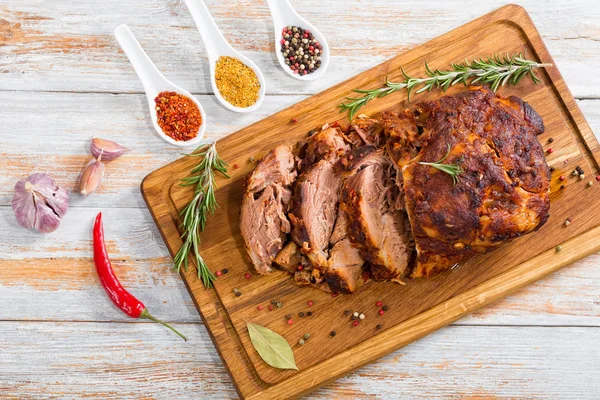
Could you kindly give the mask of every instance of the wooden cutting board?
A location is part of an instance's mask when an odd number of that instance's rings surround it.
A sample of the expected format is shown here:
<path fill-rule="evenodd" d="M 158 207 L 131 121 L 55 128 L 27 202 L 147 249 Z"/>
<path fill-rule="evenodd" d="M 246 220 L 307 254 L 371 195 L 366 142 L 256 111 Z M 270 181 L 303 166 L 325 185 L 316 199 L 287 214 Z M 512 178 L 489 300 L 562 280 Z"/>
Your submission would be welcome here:
<path fill-rule="evenodd" d="M 218 152 L 230 165 L 231 179 L 220 178 L 216 195 L 220 208 L 208 221 L 202 240 L 201 254 L 214 271 L 226 268 L 230 271 L 218 279 L 214 290 L 205 290 L 193 267 L 181 274 L 241 398 L 293 398 L 304 394 L 460 318 L 465 315 L 600 249 L 600 183 L 594 179 L 599 173 L 600 147 L 556 67 L 538 71 L 543 83 L 536 85 L 526 78 L 516 87 L 501 88 L 498 94 L 519 96 L 532 105 L 543 118 L 547 131 L 538 138 L 547 149 L 549 137 L 555 138 L 547 162 L 556 169 L 552 176 L 551 217 L 544 227 L 535 233 L 519 239 L 491 253 L 474 258 L 460 267 L 428 280 L 410 280 L 403 286 L 392 283 L 370 283 L 354 294 L 334 297 L 317 289 L 296 287 L 286 273 L 277 271 L 266 277 L 253 275 L 249 280 L 243 276 L 253 270 L 245 252 L 239 228 L 239 217 L 243 179 L 254 169 L 249 157 L 260 158 L 279 143 L 293 144 L 306 137 L 308 131 L 328 122 L 347 124 L 346 116 L 335 108 L 355 88 L 374 88 L 380 86 L 387 75 L 392 80 L 401 80 L 400 65 L 412 76 L 422 76 L 425 60 L 434 68 L 446 68 L 453 62 L 497 53 L 525 51 L 528 57 L 547 63 L 554 63 L 526 11 L 519 6 L 509 5 L 497 10 L 225 138 L 218 142 Z M 182 158 L 146 176 L 142 184 L 143 195 L 172 255 L 180 248 L 178 213 L 191 198 L 192 191 L 177 184 L 186 175 L 196 159 Z M 282 334 L 292 345 L 299 371 L 277 370 L 264 363 L 250 343 L 245 320 L 260 324 Z M 372 102 L 360 111 L 371 115 L 409 106 L 405 94 L 400 92 Z M 367 318 L 354 328 L 344 310 L 363 312 Z M 440 97 L 440 91 L 414 96 L 413 102 Z M 584 169 L 586 178 L 582 180 L 570 174 L 577 165 Z M 383 316 L 378 315 L 377 300 L 390 308 Z M 312 336 L 303 347 L 296 343 L 306 332 Z M 271 300 L 282 301 L 283 307 L 267 310 Z M 293 326 L 286 323 L 285 314 L 293 314 Z M 461 92 L 465 87 L 453 87 L 448 93 Z M 237 287 L 243 294 L 237 298 L 231 291 Z M 309 311 L 313 316 L 298 317 L 298 313 Z M 573 221 L 568 227 L 563 224 L 568 217 Z M 328 335 L 333 329 L 338 334 L 334 337 Z M 560 243 L 562 252 L 554 250 Z M 588 180 L 595 183 L 587 188 Z"/>

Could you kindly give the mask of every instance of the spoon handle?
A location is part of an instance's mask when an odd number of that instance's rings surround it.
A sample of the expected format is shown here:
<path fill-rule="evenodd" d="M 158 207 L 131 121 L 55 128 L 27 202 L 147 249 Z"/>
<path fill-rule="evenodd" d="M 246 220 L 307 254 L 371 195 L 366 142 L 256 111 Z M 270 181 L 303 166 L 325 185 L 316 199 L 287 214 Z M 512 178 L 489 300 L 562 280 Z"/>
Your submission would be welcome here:
<path fill-rule="evenodd" d="M 127 25 L 121 24 L 115 28 L 114 34 L 121 47 L 128 58 L 141 81 L 148 96 L 153 96 L 153 94 L 158 93 L 159 83 L 167 81 L 156 67 L 145 52 Z"/>
<path fill-rule="evenodd" d="M 210 60 L 211 64 L 223 53 L 231 47 L 217 26 L 203 0 L 184 0 L 200 33 Z"/>

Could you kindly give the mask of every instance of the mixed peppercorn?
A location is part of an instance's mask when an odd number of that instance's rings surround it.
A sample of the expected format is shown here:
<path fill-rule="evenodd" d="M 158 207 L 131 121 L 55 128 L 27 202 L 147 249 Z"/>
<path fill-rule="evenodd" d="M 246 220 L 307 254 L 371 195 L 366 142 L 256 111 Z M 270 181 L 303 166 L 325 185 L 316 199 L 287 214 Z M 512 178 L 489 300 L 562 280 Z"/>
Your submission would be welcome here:
<path fill-rule="evenodd" d="M 165 91 L 159 93 L 155 99 L 157 119 L 157 123 L 165 134 L 177 141 L 187 141 L 197 136 L 202 122 L 202 116 L 198 107 L 194 101 L 187 97 L 174 92 L 169 92 Z"/>
<path fill-rule="evenodd" d="M 296 26 L 288 26 L 282 29 L 282 37 L 280 41 L 281 47 L 281 52 L 286 64 L 295 74 L 306 75 L 316 71 L 321 65 L 321 56 L 323 49 L 322 45 L 315 39 L 311 32 L 300 27 Z"/>

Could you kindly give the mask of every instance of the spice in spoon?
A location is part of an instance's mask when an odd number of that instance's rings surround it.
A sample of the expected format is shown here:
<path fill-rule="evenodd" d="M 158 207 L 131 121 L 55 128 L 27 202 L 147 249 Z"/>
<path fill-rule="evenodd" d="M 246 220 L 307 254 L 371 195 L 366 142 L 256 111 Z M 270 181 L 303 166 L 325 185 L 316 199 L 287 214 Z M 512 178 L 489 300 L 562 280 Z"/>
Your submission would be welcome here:
<path fill-rule="evenodd" d="M 281 52 L 286 64 L 292 70 L 294 74 L 298 74 L 303 76 L 312 73 L 321 66 L 321 55 L 323 50 L 322 46 L 314 37 L 310 31 L 297 26 L 288 26 L 283 28 L 282 33 L 282 37 L 280 41 L 281 47 Z"/>
<path fill-rule="evenodd" d="M 252 106 L 258 99 L 261 85 L 254 70 L 235 58 L 227 56 L 222 56 L 216 61 L 215 76 L 215 82 L 220 94 L 226 101 L 234 106 L 244 108 Z"/>
<path fill-rule="evenodd" d="M 166 135 L 178 141 L 187 141 L 197 136 L 202 122 L 202 115 L 196 103 L 186 96 L 181 95 L 175 92 L 162 91 L 155 99 L 158 125 Z"/>

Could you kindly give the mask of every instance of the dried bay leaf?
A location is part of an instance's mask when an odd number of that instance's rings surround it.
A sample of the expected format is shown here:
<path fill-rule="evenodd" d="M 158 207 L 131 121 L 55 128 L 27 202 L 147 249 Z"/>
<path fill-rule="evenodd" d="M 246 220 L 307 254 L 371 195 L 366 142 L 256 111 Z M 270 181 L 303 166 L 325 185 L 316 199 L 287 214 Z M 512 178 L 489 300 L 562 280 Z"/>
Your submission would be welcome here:
<path fill-rule="evenodd" d="M 268 364 L 273 367 L 281 369 L 291 369 L 298 370 L 292 349 L 287 341 L 280 335 L 267 328 L 257 324 L 247 322 L 247 327 L 252 344 L 262 359 Z"/>

